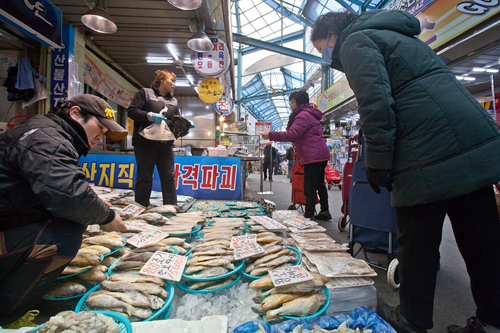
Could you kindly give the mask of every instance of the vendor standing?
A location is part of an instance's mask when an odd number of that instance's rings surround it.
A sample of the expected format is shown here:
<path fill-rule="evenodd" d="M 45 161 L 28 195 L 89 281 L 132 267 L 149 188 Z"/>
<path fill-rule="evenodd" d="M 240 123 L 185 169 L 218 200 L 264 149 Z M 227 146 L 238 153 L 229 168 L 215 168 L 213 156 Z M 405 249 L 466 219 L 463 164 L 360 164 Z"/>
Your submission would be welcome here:
<path fill-rule="evenodd" d="M 114 111 L 105 101 L 94 95 L 80 95 L 69 100 L 60 102 L 59 106 L 45 116 L 37 115 L 8 131 L 0 137 L 0 322 L 0 326 L 11 323 L 19 318 L 38 302 L 76 254 L 81 244 L 83 232 L 87 225 L 99 224 L 103 231 L 122 231 L 127 230 L 121 218 L 100 199 L 85 180 L 86 175 L 77 161 L 106 136 L 115 140 L 121 140 L 128 132 L 108 115 Z"/>
<path fill-rule="evenodd" d="M 155 141 L 147 139 L 140 134 L 142 130 L 154 123 L 161 124 L 162 120 L 171 120 L 175 115 L 179 115 L 178 105 L 177 100 L 173 96 L 176 80 L 176 75 L 171 72 L 163 70 L 158 70 L 154 81 L 151 88 L 142 88 L 135 95 L 127 111 L 129 116 L 134 122 L 134 129 L 132 143 L 134 147 L 137 167 L 137 175 L 135 187 L 135 201 L 146 207 L 150 205 L 150 198 L 152 187 L 154 168 L 156 165 L 160 179 L 163 198 L 163 204 L 177 205 L 177 201 L 176 186 L 175 187 L 174 157 L 172 146 L 174 141 Z"/>

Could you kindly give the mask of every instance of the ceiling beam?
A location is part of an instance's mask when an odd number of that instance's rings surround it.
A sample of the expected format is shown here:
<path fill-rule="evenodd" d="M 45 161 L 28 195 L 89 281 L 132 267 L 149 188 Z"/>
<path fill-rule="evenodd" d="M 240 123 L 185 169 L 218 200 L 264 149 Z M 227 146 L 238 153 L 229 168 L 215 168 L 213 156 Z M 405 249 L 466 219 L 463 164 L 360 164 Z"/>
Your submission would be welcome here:
<path fill-rule="evenodd" d="M 312 28 L 313 24 L 301 16 L 297 15 L 290 11 L 286 8 L 281 6 L 280 4 L 273 0 L 263 0 L 263 2 L 270 6 L 272 8 L 278 13 L 281 14 L 281 13 L 286 17 L 295 22 L 304 26 L 308 26 Z"/>
<path fill-rule="evenodd" d="M 289 34 L 283 36 L 283 43 L 286 43 L 294 41 L 303 38 L 303 31 L 299 31 Z M 260 50 L 260 48 L 254 47 L 247 47 L 242 49 L 242 55 L 248 54 L 254 52 L 256 52 Z M 279 37 L 266 41 L 269 43 L 277 44 L 281 43 L 281 37 Z"/>
<path fill-rule="evenodd" d="M 319 57 L 303 52 L 284 47 L 271 43 L 255 39 L 242 35 L 233 33 L 233 41 L 239 43 L 244 44 L 277 53 L 286 55 L 300 59 L 316 63 L 323 63 L 323 60 Z"/>
<path fill-rule="evenodd" d="M 243 98 L 242 98 L 241 102 L 247 102 L 261 99 L 266 100 L 269 96 L 269 98 L 277 96 L 281 96 L 288 95 L 296 91 L 301 90 L 298 88 L 294 89 L 286 90 L 282 92 L 261 95 L 255 96 L 251 96 Z"/>

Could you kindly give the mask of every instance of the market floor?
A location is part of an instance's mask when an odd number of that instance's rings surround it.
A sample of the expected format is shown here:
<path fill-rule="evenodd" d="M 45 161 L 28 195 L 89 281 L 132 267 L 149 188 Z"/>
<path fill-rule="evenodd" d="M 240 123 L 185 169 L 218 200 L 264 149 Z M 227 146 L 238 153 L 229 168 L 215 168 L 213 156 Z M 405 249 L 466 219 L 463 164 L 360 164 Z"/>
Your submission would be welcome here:
<path fill-rule="evenodd" d="M 445 222 L 440 250 L 441 256 L 441 265 L 438 273 L 434 309 L 434 328 L 428 332 L 446 332 L 446 327 L 451 324 L 465 325 L 466 319 L 475 315 L 475 307 L 470 288 L 470 283 L 464 262 L 458 250 L 448 217 Z M 269 191 L 271 185 L 273 194 L 260 194 L 260 174 L 253 173 L 247 180 L 248 186 L 243 197 L 256 199 L 265 198 L 276 203 L 278 209 L 283 210 L 288 208 L 291 204 L 291 184 L 286 176 L 276 174 L 272 183 L 264 180 L 263 191 Z M 320 223 L 327 229 L 327 234 L 340 243 L 347 243 L 347 231 L 339 232 L 337 221 L 341 217 L 342 195 L 340 190 L 336 187 L 328 191 L 330 211 L 333 218 L 331 222 Z M 374 278 L 379 300 L 383 300 L 390 305 L 395 305 L 399 304 L 398 292 L 388 285 L 386 271 L 375 268 L 378 275 Z M 386 255 L 369 253 L 368 257 L 372 260 L 387 265 Z M 356 258 L 363 259 L 362 252 Z"/>

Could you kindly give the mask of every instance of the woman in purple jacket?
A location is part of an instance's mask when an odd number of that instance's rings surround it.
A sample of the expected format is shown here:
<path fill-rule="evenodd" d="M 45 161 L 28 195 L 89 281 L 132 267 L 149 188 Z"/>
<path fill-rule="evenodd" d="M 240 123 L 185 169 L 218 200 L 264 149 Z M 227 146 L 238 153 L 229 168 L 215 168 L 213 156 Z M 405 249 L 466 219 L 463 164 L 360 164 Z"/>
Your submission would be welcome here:
<path fill-rule="evenodd" d="M 330 153 L 326 144 L 323 139 L 323 133 L 320 121 L 323 115 L 321 111 L 309 103 L 309 97 L 306 91 L 298 91 L 291 94 L 289 98 L 292 111 L 285 132 L 280 132 L 272 131 L 268 133 L 262 134 L 263 139 L 268 139 L 274 141 L 294 142 L 298 156 L 298 163 L 304 166 L 304 192 L 306 199 L 306 204 L 304 217 L 327 221 L 332 218 L 329 212 L 328 201 L 328 193 L 325 184 L 325 167 L 330 158 Z M 320 201 L 321 211 L 315 216 L 316 193 L 320 196 Z"/>

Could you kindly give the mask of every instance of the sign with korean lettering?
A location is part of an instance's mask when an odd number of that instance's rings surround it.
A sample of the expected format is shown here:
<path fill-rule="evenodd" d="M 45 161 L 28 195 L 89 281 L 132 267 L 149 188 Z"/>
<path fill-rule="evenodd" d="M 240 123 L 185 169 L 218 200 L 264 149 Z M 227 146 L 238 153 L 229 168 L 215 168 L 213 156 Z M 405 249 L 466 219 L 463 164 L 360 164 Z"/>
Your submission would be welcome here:
<path fill-rule="evenodd" d="M 241 260 L 241 259 L 253 256 L 264 253 L 265 251 L 259 244 L 255 243 L 247 243 L 240 246 L 234 248 L 234 252 L 233 253 L 236 261 L 237 260 Z"/>
<path fill-rule="evenodd" d="M 175 156 L 174 173 L 175 183 L 178 195 L 192 196 L 197 199 L 213 199 L 215 195 L 218 200 L 241 200 L 241 165 L 239 157 L 227 157 Z M 80 164 L 86 176 L 86 181 L 93 185 L 124 189 L 134 189 L 136 178 L 136 161 L 134 155 L 120 155 L 90 154 L 80 158 Z M 161 186 L 158 171 L 154 169 L 152 190 L 160 192 Z"/>
<path fill-rule="evenodd" d="M 226 95 L 222 95 L 222 96 L 218 101 L 214 103 L 214 107 L 217 113 L 218 113 L 224 116 L 229 115 L 232 111 L 234 104 L 233 100 L 227 97 Z"/>
<path fill-rule="evenodd" d="M 73 26 L 67 24 L 63 24 L 63 42 L 64 46 L 62 48 L 53 50 L 52 53 L 51 85 L 51 97 L 50 95 L 51 106 L 55 107 L 58 101 L 67 99 L 67 95 L 70 81 L 69 70 L 69 63 L 74 61 L 75 32 Z"/>
<path fill-rule="evenodd" d="M 149 275 L 154 276 L 173 281 L 180 281 L 185 265 L 186 265 L 187 257 L 176 255 L 174 254 L 157 251 L 147 262 L 140 271 L 141 274 Z"/>
<path fill-rule="evenodd" d="M 209 104 L 217 102 L 223 95 L 223 88 L 221 83 L 217 79 L 213 78 L 204 79 L 200 84 L 198 88 L 198 95 L 202 101 Z"/>
<path fill-rule="evenodd" d="M 266 133 L 272 130 L 272 123 L 270 122 L 256 122 L 255 125 L 255 135 L 259 135 L 265 133 Z"/>
<path fill-rule="evenodd" d="M 269 272 L 272 282 L 275 287 L 313 280 L 314 276 L 307 271 L 302 265 L 281 268 L 270 270 Z"/>
<path fill-rule="evenodd" d="M 281 222 L 287 226 L 292 227 L 294 227 L 300 229 L 305 229 L 313 226 L 317 226 L 318 224 L 317 222 L 311 221 L 306 221 L 295 218 L 292 218 Z"/>
<path fill-rule="evenodd" d="M 0 2 L 0 20 L 4 21 L 27 34 L 29 36 L 47 46 L 55 48 L 59 48 L 63 45 L 62 38 L 62 11 L 48 0 L 26 0 L 22 1 L 18 0 L 4 0 Z"/>
<path fill-rule="evenodd" d="M 262 216 L 249 216 L 258 223 L 262 225 L 267 229 L 272 230 L 288 230 L 285 226 L 278 222 L 268 217 Z"/>
<path fill-rule="evenodd" d="M 231 241 L 230 248 L 233 248 L 241 246 L 245 244 L 256 243 L 257 241 L 257 235 L 255 234 L 249 234 L 245 235 L 237 236 L 232 237 Z"/>
<path fill-rule="evenodd" d="M 205 52 L 191 51 L 191 61 L 193 66 L 198 73 L 206 77 L 215 77 L 226 72 L 229 68 L 230 62 L 229 51 L 225 43 L 221 39 L 217 38 L 211 38 L 213 45 L 212 50 Z"/>
<path fill-rule="evenodd" d="M 237 202 L 236 206 L 239 207 L 244 207 L 249 208 L 256 207 L 256 205 L 252 202 Z"/>
<path fill-rule="evenodd" d="M 129 205 L 123 208 L 122 210 L 125 214 L 132 215 L 132 217 L 134 217 L 142 213 L 145 209 L 146 208 L 140 207 L 138 206 L 133 204 L 129 204 Z"/>
<path fill-rule="evenodd" d="M 159 228 L 149 224 L 145 222 L 133 221 L 123 221 L 124 224 L 128 227 L 134 227 L 145 231 L 154 230 L 158 230 Z"/>
<path fill-rule="evenodd" d="M 149 231 L 144 231 L 128 239 L 127 242 L 133 246 L 137 247 L 141 247 L 147 245 L 156 243 L 161 240 L 169 236 L 169 234 L 161 231 L 159 230 L 147 230 Z"/>
<path fill-rule="evenodd" d="M 393 0 L 383 9 L 394 10 L 401 10 L 406 11 L 413 15 L 416 15 L 421 12 L 430 5 L 437 0 Z"/>

